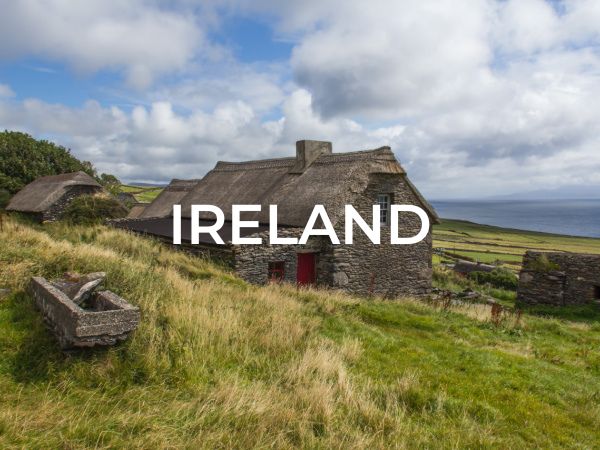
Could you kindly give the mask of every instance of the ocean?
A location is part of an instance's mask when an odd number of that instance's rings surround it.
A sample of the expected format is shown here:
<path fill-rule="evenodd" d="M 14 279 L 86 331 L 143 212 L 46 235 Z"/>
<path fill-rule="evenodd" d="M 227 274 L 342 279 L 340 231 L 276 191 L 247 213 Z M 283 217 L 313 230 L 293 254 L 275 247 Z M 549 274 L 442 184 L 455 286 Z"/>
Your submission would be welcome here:
<path fill-rule="evenodd" d="M 465 220 L 478 223 L 503 227 L 577 236 L 600 237 L 600 199 L 592 199 L 588 200 L 526 200 L 516 201 L 512 200 L 466 201 L 431 201 L 439 216 L 443 218 Z"/>

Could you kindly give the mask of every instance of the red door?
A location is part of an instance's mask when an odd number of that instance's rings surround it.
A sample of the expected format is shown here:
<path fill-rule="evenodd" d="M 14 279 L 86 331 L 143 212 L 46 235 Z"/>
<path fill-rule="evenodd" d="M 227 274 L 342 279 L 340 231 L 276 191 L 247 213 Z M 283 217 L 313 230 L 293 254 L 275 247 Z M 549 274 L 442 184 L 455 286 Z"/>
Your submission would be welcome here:
<path fill-rule="evenodd" d="M 300 285 L 310 285 L 314 284 L 316 279 L 315 262 L 316 253 L 297 253 L 297 283 Z"/>

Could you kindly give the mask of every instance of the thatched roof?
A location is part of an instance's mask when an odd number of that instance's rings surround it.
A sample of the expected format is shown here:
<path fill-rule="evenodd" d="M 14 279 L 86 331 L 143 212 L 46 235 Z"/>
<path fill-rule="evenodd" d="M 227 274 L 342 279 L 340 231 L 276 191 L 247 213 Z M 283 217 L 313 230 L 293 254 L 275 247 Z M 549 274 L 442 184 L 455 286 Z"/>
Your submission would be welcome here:
<path fill-rule="evenodd" d="M 102 189 L 101 185 L 97 183 L 94 179 L 84 172 L 77 172 L 51 176 L 47 176 L 39 178 L 27 185 L 11 199 L 6 209 L 10 211 L 27 212 L 33 212 L 37 213 L 45 211 L 58 200 L 74 186 L 87 186 Z"/>
<path fill-rule="evenodd" d="M 145 209 L 149 204 L 147 203 L 136 203 L 132 205 L 126 218 L 139 218 L 142 213 L 143 213 Z"/>
<path fill-rule="evenodd" d="M 174 204 L 179 204 L 180 202 L 191 190 L 199 181 L 195 179 L 189 180 L 173 179 L 170 183 L 150 204 L 146 206 L 144 210 L 138 217 L 143 218 L 167 217 L 171 215 Z"/>
<path fill-rule="evenodd" d="M 324 205 L 333 223 L 343 217 L 344 205 L 353 203 L 353 199 L 365 189 L 372 174 L 397 174 L 406 180 L 407 186 L 415 195 L 415 204 L 423 207 L 429 214 L 433 222 L 438 222 L 438 216 L 408 179 L 405 172 L 389 147 L 382 147 L 377 149 L 345 153 L 331 153 L 331 146 L 317 155 L 312 155 L 307 163 L 298 169 L 298 159 L 304 156 L 299 153 L 297 157 L 261 160 L 245 162 L 219 162 L 181 201 L 183 217 L 190 217 L 190 204 L 211 204 L 219 207 L 224 211 L 226 219 L 231 221 L 231 204 L 261 204 L 263 210 L 259 213 L 245 213 L 244 220 L 257 220 L 262 223 L 268 223 L 269 205 L 278 205 L 278 220 L 281 225 L 304 226 L 316 204 Z M 209 213 L 201 218 L 208 219 L 213 218 Z"/>
<path fill-rule="evenodd" d="M 154 218 L 130 220 L 118 220 L 111 222 L 112 226 L 142 234 L 146 234 L 170 240 L 173 238 L 173 221 L 172 217 L 165 217 L 161 218 Z M 181 224 L 181 238 L 183 243 L 191 243 L 191 220 L 183 218 Z M 226 244 L 232 240 L 232 223 L 226 222 L 217 232 L 217 233 Z M 269 227 L 264 225 L 257 228 L 242 228 L 239 236 L 243 237 L 258 233 L 267 231 Z M 198 237 L 201 244 L 217 245 L 212 236 L 208 233 L 200 233 Z M 200 226 L 209 226 L 215 223 L 213 220 L 199 222 Z"/>

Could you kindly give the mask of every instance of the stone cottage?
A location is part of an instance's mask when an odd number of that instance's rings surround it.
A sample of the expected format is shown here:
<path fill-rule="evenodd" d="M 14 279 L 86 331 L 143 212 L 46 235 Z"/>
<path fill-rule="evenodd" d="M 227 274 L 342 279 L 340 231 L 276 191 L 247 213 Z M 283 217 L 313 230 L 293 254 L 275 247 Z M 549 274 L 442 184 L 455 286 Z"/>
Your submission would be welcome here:
<path fill-rule="evenodd" d="M 27 214 L 38 221 L 53 221 L 59 219 L 72 199 L 85 194 L 94 194 L 102 191 L 103 187 L 85 172 L 80 171 L 58 175 L 41 177 L 30 183 L 12 197 L 5 210 Z"/>
<path fill-rule="evenodd" d="M 241 278 L 259 284 L 275 281 L 335 287 L 361 295 L 375 294 L 392 297 L 430 293 L 432 270 L 432 242 L 430 229 L 426 239 L 415 245 L 390 245 L 390 204 L 410 204 L 420 206 L 428 213 L 431 223 L 439 222 L 436 213 L 410 181 L 389 147 L 346 153 L 333 153 L 331 142 L 297 141 L 295 157 L 239 162 L 218 162 L 214 169 L 207 173 L 180 202 L 182 210 L 182 246 L 193 252 L 207 254 L 227 261 Z M 332 245 L 328 237 L 313 236 L 306 245 L 268 245 L 269 205 L 278 205 L 278 235 L 299 237 L 315 204 L 324 205 L 340 240 L 344 243 L 344 205 L 352 204 L 368 224 L 372 221 L 373 204 L 380 204 L 381 244 L 376 246 L 355 225 L 353 245 Z M 226 223 L 219 233 L 227 245 L 216 245 L 208 234 L 201 238 L 201 245 L 190 245 L 190 207 L 194 204 L 208 204 L 218 206 L 225 213 Z M 257 204 L 262 206 L 261 212 L 243 214 L 242 220 L 256 220 L 261 224 L 258 229 L 242 228 L 243 236 L 262 236 L 263 245 L 231 245 L 231 208 L 233 204 Z M 172 243 L 172 218 L 166 214 L 161 218 L 118 221 L 115 226 L 156 236 Z M 418 233 L 422 224 L 416 214 L 400 214 L 400 236 L 409 237 Z M 199 218 L 208 224 L 215 222 L 209 213 Z"/>
<path fill-rule="evenodd" d="M 527 251 L 524 257 L 518 285 L 517 300 L 518 304 L 542 304 L 558 306 L 596 303 L 600 304 L 600 255 L 571 253 Z"/>

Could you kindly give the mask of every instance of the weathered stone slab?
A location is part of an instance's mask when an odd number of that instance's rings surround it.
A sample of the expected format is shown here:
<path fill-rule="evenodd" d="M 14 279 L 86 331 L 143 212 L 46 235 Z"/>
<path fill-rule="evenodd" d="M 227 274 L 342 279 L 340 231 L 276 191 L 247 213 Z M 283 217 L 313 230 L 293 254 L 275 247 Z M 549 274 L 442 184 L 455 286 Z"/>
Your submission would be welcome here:
<path fill-rule="evenodd" d="M 137 327 L 140 317 L 139 309 L 110 291 L 105 291 L 94 293 L 89 300 L 89 309 L 83 309 L 53 284 L 40 277 L 33 277 L 30 282 L 29 290 L 35 301 L 37 307 L 42 313 L 46 322 L 54 333 L 63 349 L 82 347 L 92 347 L 98 345 L 112 345 L 123 340 Z"/>
<path fill-rule="evenodd" d="M 95 290 L 103 281 L 103 279 L 97 279 L 88 282 L 80 286 L 80 287 L 76 294 L 72 298 L 72 300 L 75 304 L 80 305 L 86 301 L 90 298 Z"/>
<path fill-rule="evenodd" d="M 78 273 L 66 272 L 62 280 L 57 280 L 51 283 L 62 291 L 77 304 L 80 304 L 89 299 L 92 293 L 104 280 L 106 276 L 106 272 L 95 272 L 84 275 L 76 274 Z"/>

